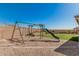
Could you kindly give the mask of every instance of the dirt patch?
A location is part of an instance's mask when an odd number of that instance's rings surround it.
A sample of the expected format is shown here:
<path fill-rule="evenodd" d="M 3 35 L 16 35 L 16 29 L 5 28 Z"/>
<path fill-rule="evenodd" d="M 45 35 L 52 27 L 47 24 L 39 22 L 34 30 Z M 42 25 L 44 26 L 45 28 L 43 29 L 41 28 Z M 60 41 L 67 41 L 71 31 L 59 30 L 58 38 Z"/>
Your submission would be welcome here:
<path fill-rule="evenodd" d="M 56 51 L 57 48 L 59 48 L 62 45 L 68 41 L 64 41 L 63 40 L 59 42 L 40 42 L 40 41 L 34 41 L 32 42 L 32 41 L 26 41 L 25 44 L 17 43 L 16 42 L 10 42 L 11 41 L 5 40 L 4 38 L 3 40 L 0 40 L 0 55 L 4 55 L 5 56 L 5 55 L 9 55 L 9 56 L 61 56 L 62 54 L 63 56 L 67 54 L 61 53 L 61 52 Z M 75 52 L 72 52 L 73 55 Z M 63 49 L 63 47 L 61 49 Z M 68 48 L 71 49 L 71 48 Z M 65 46 L 64 46 L 65 47 Z M 65 51 L 65 50 L 64 50 Z M 78 54 L 77 55 L 78 55 Z"/>
<path fill-rule="evenodd" d="M 78 46 L 78 42 L 72 41 L 61 40 L 60 42 L 54 42 L 52 41 L 56 39 L 50 39 L 43 37 L 44 38 L 40 40 L 39 37 L 30 37 L 32 38 L 28 37 L 26 37 L 28 38 L 24 37 L 24 44 L 20 42 L 17 41 L 20 40 L 21 41 L 23 39 L 20 39 L 21 37 L 18 38 L 18 40 L 14 39 L 15 41 L 16 42 L 8 40 L 11 38 L 11 37 L 13 29 L 14 28 L 9 26 L 7 27 L 0 27 L 0 55 L 6 56 L 4 55 L 9 56 L 59 56 L 64 55 L 62 56 L 67 55 L 79 55 L 79 51 L 78 53 L 79 49 Z M 15 37 L 19 35 L 16 35 L 20 32 L 15 32 Z"/>

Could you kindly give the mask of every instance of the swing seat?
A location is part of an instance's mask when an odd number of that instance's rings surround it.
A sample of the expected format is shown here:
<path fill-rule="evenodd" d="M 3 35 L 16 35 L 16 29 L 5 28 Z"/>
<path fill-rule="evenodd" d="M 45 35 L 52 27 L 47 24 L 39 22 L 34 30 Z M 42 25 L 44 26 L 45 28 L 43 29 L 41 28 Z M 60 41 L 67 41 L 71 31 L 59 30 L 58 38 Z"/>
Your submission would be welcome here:
<path fill-rule="evenodd" d="M 30 34 L 26 34 L 26 36 L 30 36 L 34 37 L 35 35 L 32 33 L 28 33 Z"/>

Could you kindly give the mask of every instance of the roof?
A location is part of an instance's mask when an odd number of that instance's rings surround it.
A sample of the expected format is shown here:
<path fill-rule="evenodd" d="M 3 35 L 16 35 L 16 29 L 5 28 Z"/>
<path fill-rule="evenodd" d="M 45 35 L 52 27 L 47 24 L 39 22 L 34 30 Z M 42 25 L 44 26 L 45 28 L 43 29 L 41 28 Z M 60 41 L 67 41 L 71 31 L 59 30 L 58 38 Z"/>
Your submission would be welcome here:
<path fill-rule="evenodd" d="M 79 15 L 76 15 L 75 18 L 79 26 Z"/>

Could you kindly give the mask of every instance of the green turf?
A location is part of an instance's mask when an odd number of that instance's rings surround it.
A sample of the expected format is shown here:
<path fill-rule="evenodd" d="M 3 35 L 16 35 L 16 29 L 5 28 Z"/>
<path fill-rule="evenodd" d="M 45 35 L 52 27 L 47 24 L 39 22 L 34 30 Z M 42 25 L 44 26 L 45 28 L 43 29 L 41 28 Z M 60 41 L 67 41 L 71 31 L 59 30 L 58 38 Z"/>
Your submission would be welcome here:
<path fill-rule="evenodd" d="M 65 40 L 69 40 L 71 38 L 75 36 L 75 34 L 54 34 L 61 39 Z M 44 33 L 44 36 L 50 38 L 55 38 L 53 37 L 49 34 Z"/>
<path fill-rule="evenodd" d="M 68 40 L 75 36 L 75 34 L 56 34 L 56 36 L 57 36 L 61 39 Z"/>
<path fill-rule="evenodd" d="M 79 36 L 76 36 L 76 34 L 54 34 L 58 37 L 59 37 L 60 40 L 68 40 L 75 41 L 79 42 L 78 38 L 79 40 Z M 49 39 L 53 39 L 54 38 L 51 34 L 47 33 L 46 35 L 46 32 L 43 32 L 43 36 L 49 38 Z"/>

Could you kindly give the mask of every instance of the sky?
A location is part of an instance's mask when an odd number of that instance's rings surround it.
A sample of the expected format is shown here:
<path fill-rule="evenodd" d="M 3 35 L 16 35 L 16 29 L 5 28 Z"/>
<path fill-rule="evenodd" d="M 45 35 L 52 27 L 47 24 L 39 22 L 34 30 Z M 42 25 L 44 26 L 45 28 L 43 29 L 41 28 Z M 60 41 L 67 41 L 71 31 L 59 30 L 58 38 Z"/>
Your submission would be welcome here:
<path fill-rule="evenodd" d="M 22 21 L 31 23 L 35 24 L 33 23 L 38 24 L 45 24 L 46 26 L 46 28 L 53 29 L 72 29 L 78 26 L 76 21 L 75 20 L 74 16 L 77 15 L 79 15 L 79 4 L 75 4 L 61 3 L 15 3 L 17 4 L 13 3 L 5 3 L 7 4 L 3 3 L 0 3 L 0 24 L 7 24 L 5 23 L 10 24 L 14 24 L 16 20 L 17 21 Z"/>

